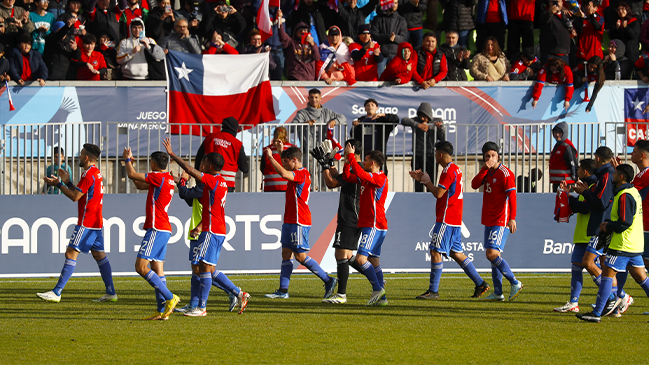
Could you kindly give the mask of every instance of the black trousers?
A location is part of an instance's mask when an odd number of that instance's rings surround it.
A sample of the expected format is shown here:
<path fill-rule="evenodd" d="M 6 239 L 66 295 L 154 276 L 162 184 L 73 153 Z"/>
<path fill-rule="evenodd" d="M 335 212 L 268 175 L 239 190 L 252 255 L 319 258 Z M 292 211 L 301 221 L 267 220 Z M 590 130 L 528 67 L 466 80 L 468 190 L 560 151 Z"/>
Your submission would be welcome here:
<path fill-rule="evenodd" d="M 429 174 L 433 183 L 435 183 L 436 179 L 435 169 L 436 165 L 435 157 L 434 155 L 426 156 L 426 165 L 425 170 L 423 169 L 424 161 L 424 157 L 418 154 L 413 160 L 413 171 L 420 169 Z M 422 192 L 426 191 L 425 186 L 419 182 L 415 181 L 415 192 Z"/>
<path fill-rule="evenodd" d="M 507 42 L 507 56 L 511 58 L 523 49 L 530 47 L 534 47 L 533 21 L 509 20 Z M 520 47 L 522 42 L 522 48 Z"/>

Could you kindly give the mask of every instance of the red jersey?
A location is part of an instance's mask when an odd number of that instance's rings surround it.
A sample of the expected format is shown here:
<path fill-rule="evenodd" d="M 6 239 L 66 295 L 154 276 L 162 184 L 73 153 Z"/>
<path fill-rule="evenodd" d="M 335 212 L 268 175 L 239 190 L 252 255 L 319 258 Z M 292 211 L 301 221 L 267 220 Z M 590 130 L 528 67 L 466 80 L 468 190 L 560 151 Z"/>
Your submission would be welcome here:
<path fill-rule="evenodd" d="M 487 10 L 486 15 L 485 22 L 488 23 L 499 23 L 503 21 L 502 19 L 502 15 L 500 13 L 500 3 L 499 5 L 500 0 L 487 0 L 488 2 Z"/>
<path fill-rule="evenodd" d="M 560 79 L 560 74 L 556 74 L 550 73 L 546 67 L 541 68 L 539 72 L 537 77 L 537 81 L 534 86 L 533 93 L 533 100 L 537 100 L 541 97 L 542 90 L 545 85 L 547 78 L 547 82 L 553 84 L 565 84 L 565 101 L 570 101 L 573 95 L 574 90 L 573 79 L 573 75 L 572 71 L 568 65 L 564 65 L 564 77 Z"/>
<path fill-rule="evenodd" d="M 649 190 L 649 167 L 645 168 L 636 175 L 632 182 L 634 186 L 639 192 L 643 199 L 642 203 L 643 213 L 643 224 L 645 232 L 649 232 L 649 198 L 648 194 Z"/>
<path fill-rule="evenodd" d="M 451 161 L 443 170 L 440 176 L 438 186 L 446 190 L 443 196 L 436 200 L 436 222 L 441 222 L 451 226 L 461 226 L 462 222 L 463 204 L 463 192 L 462 173 L 459 167 Z"/>
<path fill-rule="evenodd" d="M 105 60 L 103 56 L 100 52 L 93 51 L 89 57 L 87 54 L 83 53 L 80 58 L 80 62 L 88 63 L 92 65 L 94 69 L 98 71 L 103 68 L 107 68 Z M 100 81 L 100 75 L 90 72 L 87 66 L 79 66 L 77 70 L 77 80 L 83 80 Z"/>
<path fill-rule="evenodd" d="M 356 60 L 354 63 L 355 76 L 357 81 L 379 81 L 378 68 L 376 58 L 374 55 L 374 49 L 380 49 L 378 42 L 374 42 L 374 47 L 365 50 L 361 44 L 355 42 L 349 46 L 350 53 L 357 52 L 364 52 L 363 56 L 360 60 Z"/>
<path fill-rule="evenodd" d="M 508 8 L 507 15 L 509 20 L 534 21 L 535 9 L 535 0 L 512 0 L 508 2 Z"/>
<path fill-rule="evenodd" d="M 84 194 L 78 201 L 78 221 L 77 225 L 90 229 L 101 229 L 103 226 L 102 210 L 103 206 L 103 178 L 98 168 L 94 164 L 87 169 L 82 174 L 76 189 Z"/>
<path fill-rule="evenodd" d="M 511 66 L 510 74 L 520 74 L 526 71 L 528 67 L 529 66 L 526 66 L 522 59 L 520 59 L 516 62 L 512 63 L 512 68 Z M 538 58 L 535 57 L 532 63 L 533 64 L 537 62 Z"/>
<path fill-rule="evenodd" d="M 226 227 L 224 210 L 228 189 L 227 184 L 221 174 L 212 175 L 208 174 L 202 174 L 202 181 L 204 184 L 203 195 L 200 201 L 203 207 L 202 214 L 202 232 L 210 232 L 219 235 L 226 235 Z"/>
<path fill-rule="evenodd" d="M 583 28 L 582 32 L 579 36 L 578 45 L 577 43 L 578 51 L 577 56 L 584 60 L 589 60 L 591 57 L 596 56 L 603 58 L 602 43 L 604 28 L 604 18 L 595 12 L 595 21 L 599 28 L 597 31 L 589 19 L 583 19 Z"/>
<path fill-rule="evenodd" d="M 508 168 L 501 164 L 494 170 L 483 168 L 472 181 L 472 186 L 475 190 L 484 184 L 484 188 L 482 212 L 482 218 L 481 223 L 487 227 L 498 226 L 505 226 L 509 220 L 514 220 L 516 213 L 516 189 L 514 175 Z"/>
<path fill-rule="evenodd" d="M 370 173 L 362 169 L 356 160 L 353 154 L 349 154 L 347 158 L 351 161 L 350 168 L 345 168 L 343 174 L 343 180 L 361 185 L 360 202 L 359 207 L 358 228 L 372 227 L 378 230 L 387 230 L 388 226 L 385 214 L 385 203 L 388 191 L 388 180 L 382 171 L 375 173 Z"/>
<path fill-rule="evenodd" d="M 168 172 L 150 172 L 145 175 L 145 182 L 149 184 L 146 208 L 146 217 L 143 229 L 152 229 L 171 232 L 171 227 L 167 211 L 173 197 L 175 185 L 173 178 Z"/>
<path fill-rule="evenodd" d="M 298 224 L 302 226 L 311 226 L 311 215 L 308 203 L 310 191 L 311 179 L 308 170 L 303 167 L 297 170 L 292 171 L 294 178 L 293 182 L 289 180 L 286 192 L 286 201 L 285 208 L 284 223 L 294 224 Z"/>

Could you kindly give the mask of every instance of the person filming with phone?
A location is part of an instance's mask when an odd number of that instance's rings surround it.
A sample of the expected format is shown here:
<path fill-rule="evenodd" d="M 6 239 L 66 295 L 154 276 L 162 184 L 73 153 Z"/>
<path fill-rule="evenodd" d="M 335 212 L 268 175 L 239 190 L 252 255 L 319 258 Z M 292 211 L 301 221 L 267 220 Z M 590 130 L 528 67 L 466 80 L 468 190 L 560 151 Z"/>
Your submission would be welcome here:
<path fill-rule="evenodd" d="M 570 13 L 566 10 L 562 11 L 563 0 L 549 0 L 549 6 L 547 11 L 540 14 L 539 21 L 540 33 L 544 35 L 540 38 L 541 64 L 545 64 L 549 58 L 560 58 L 565 64 L 569 63 L 569 59 L 568 55 L 570 51 L 571 34 L 577 35 L 574 30 Z"/>
<path fill-rule="evenodd" d="M 144 24 L 140 18 L 135 18 L 130 23 L 131 36 L 122 40 L 119 45 L 117 53 L 117 61 L 121 66 L 123 77 L 126 79 L 143 80 L 149 78 L 149 69 L 147 59 L 146 52 L 158 62 L 164 59 L 164 53 L 162 48 L 156 44 L 155 40 L 146 37 L 145 34 Z"/>

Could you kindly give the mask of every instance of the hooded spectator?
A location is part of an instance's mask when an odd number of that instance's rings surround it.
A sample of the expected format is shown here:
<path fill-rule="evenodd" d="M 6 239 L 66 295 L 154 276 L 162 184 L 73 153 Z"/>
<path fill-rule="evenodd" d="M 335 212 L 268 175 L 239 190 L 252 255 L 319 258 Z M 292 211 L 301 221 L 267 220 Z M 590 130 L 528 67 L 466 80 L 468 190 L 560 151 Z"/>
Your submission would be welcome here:
<path fill-rule="evenodd" d="M 458 33 L 458 44 L 463 47 L 466 47 L 469 34 L 475 27 L 472 14 L 473 12 L 473 8 L 476 4 L 477 0 L 441 0 L 440 2 L 444 8 L 442 25 L 441 29 L 447 32 L 454 31 Z M 430 14 L 430 8 L 431 1 L 429 0 L 429 9 L 428 13 Z M 433 30 L 433 28 L 427 28 Z"/>
<path fill-rule="evenodd" d="M 459 34 L 455 31 L 447 31 L 445 34 L 447 42 L 438 47 L 445 55 L 448 67 L 448 71 L 445 78 L 446 81 L 467 81 L 467 76 L 465 70 L 470 69 L 471 65 L 470 56 L 472 52 L 459 44 Z"/>
<path fill-rule="evenodd" d="M 629 80 L 633 69 L 633 62 L 625 56 L 625 51 L 626 47 L 622 41 L 618 39 L 612 39 L 609 43 L 606 54 L 603 60 L 605 77 L 610 80 L 615 80 L 615 75 L 616 67 L 619 63 L 621 76 L 621 80 Z"/>
<path fill-rule="evenodd" d="M 372 39 L 379 43 L 384 60 L 378 65 L 379 73 L 382 73 L 385 64 L 391 60 L 397 53 L 400 44 L 408 40 L 407 24 L 404 18 L 398 14 L 398 1 L 395 1 L 392 8 L 385 11 L 379 11 L 377 16 L 371 21 L 371 33 Z"/>
<path fill-rule="evenodd" d="M 145 23 L 148 19 L 148 9 L 140 6 L 140 0 L 127 0 L 127 6 L 122 12 L 119 18 L 120 28 L 120 33 L 123 39 L 130 35 L 130 24 L 133 19 L 140 19 Z"/>
<path fill-rule="evenodd" d="M 309 81 L 314 81 L 316 78 L 316 61 L 320 59 L 319 49 L 312 36 L 308 30 L 308 26 L 304 23 L 298 23 L 294 28 L 293 33 L 293 37 L 289 37 L 285 31 L 284 26 L 279 27 L 279 37 L 286 51 L 286 75 L 288 80 Z"/>
<path fill-rule="evenodd" d="M 409 43 L 404 42 L 399 45 L 397 54 L 388 64 L 385 70 L 381 76 L 380 81 L 393 81 L 399 84 L 404 84 L 413 80 L 421 85 L 425 82 L 424 81 L 417 72 L 417 56 Z"/>
<path fill-rule="evenodd" d="M 578 154 L 577 150 L 568 138 L 569 129 L 567 122 L 560 122 L 553 127 L 552 134 L 556 141 L 551 153 L 549 163 L 550 182 L 553 187 L 553 191 L 556 191 L 560 183 L 565 180 L 567 184 L 574 184 L 578 179 L 577 170 L 579 165 Z"/>
<path fill-rule="evenodd" d="M 394 0 L 399 2 L 399 9 L 398 7 L 399 14 L 403 16 L 406 21 L 408 33 L 408 42 L 416 49 L 421 46 L 423 39 L 423 32 L 422 15 L 427 9 L 427 0 Z"/>
<path fill-rule="evenodd" d="M 445 79 L 448 71 L 448 65 L 446 56 L 442 51 L 437 49 L 437 39 L 434 33 L 427 33 L 424 37 L 422 46 L 417 51 L 417 73 L 424 81 L 420 86 L 425 89 L 434 86 L 439 82 Z"/>
<path fill-rule="evenodd" d="M 316 63 L 317 81 L 324 80 L 328 85 L 335 81 L 346 81 L 348 85 L 353 85 L 356 81 L 352 58 L 348 46 L 342 40 L 340 29 L 336 26 L 332 26 L 328 31 L 327 40 L 320 45 L 320 60 Z"/>
<path fill-rule="evenodd" d="M 168 50 L 172 50 L 181 52 L 197 54 L 201 54 L 201 48 L 198 39 L 190 34 L 188 27 L 188 20 L 181 18 L 174 23 L 174 31 L 168 36 L 162 39 L 159 46 L 164 49 L 166 54 Z"/>
<path fill-rule="evenodd" d="M 636 60 L 639 55 L 639 41 L 641 26 L 639 19 L 631 12 L 631 9 L 627 3 L 621 2 L 617 7 L 616 12 L 617 16 L 614 24 L 609 27 L 609 39 L 620 39 L 625 45 L 626 51 L 625 56 L 631 60 Z"/>
<path fill-rule="evenodd" d="M 340 27 L 341 32 L 343 36 L 354 37 L 360 25 L 365 25 L 366 18 L 375 10 L 377 4 L 379 4 L 379 0 L 370 0 L 368 3 L 361 7 L 357 6 L 358 1 L 356 0 L 337 1 L 338 17 L 337 23 Z"/>
<path fill-rule="evenodd" d="M 25 85 L 25 81 L 38 81 L 41 86 L 45 86 L 45 81 L 48 77 L 48 69 L 44 62 L 40 53 L 32 49 L 33 38 L 28 34 L 22 34 L 17 40 L 17 47 L 13 49 L 9 54 L 10 70 L 9 74 L 12 80 L 16 82 L 20 85 Z"/>
<path fill-rule="evenodd" d="M 474 57 L 470 71 L 475 80 L 484 81 L 510 81 L 509 76 L 510 64 L 505 55 L 501 50 L 498 42 L 494 36 L 491 36 L 487 38 L 482 52 L 478 54 Z"/>
<path fill-rule="evenodd" d="M 149 67 L 146 52 L 158 62 L 164 60 L 164 52 L 162 48 L 156 45 L 155 41 L 151 38 L 141 36 L 145 30 L 143 21 L 140 19 L 132 19 L 130 29 L 131 36 L 122 40 L 119 45 L 117 52 L 117 61 L 121 66 L 122 76 L 127 79 L 143 80 L 149 78 Z"/>
<path fill-rule="evenodd" d="M 378 81 L 378 69 L 377 65 L 382 61 L 383 57 L 379 45 L 371 39 L 370 24 L 363 24 L 358 27 L 358 35 L 354 43 L 350 45 L 351 56 L 354 61 L 355 76 L 357 81 Z"/>
<path fill-rule="evenodd" d="M 43 56 L 43 60 L 48 68 L 48 78 L 51 80 L 74 80 L 76 77 L 76 71 L 74 67 L 71 67 L 71 59 L 79 59 L 80 55 L 80 50 L 73 35 L 70 35 L 70 30 L 73 29 L 74 19 L 70 18 L 67 24 L 62 21 L 55 22 L 50 33 L 46 38 Z"/>

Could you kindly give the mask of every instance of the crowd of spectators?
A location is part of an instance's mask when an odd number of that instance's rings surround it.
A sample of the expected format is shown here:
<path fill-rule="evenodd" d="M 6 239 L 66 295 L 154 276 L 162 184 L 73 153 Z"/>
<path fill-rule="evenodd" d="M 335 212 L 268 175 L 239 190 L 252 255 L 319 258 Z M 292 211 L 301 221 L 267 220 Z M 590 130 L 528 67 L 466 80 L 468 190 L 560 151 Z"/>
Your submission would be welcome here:
<path fill-rule="evenodd" d="M 593 81 L 601 85 L 604 79 L 637 79 L 649 82 L 649 0 L 317 0 L 269 0 L 273 36 L 263 41 L 255 19 L 262 0 L 51 0 L 2 0 L 0 4 L 0 78 L 23 84 L 29 80 L 45 85 L 47 80 L 161 80 L 165 78 L 164 55 L 170 50 L 200 54 L 226 54 L 269 53 L 271 80 L 324 81 L 329 84 L 335 81 L 392 81 L 398 83 L 416 82 L 421 88 L 433 87 L 440 81 L 465 81 L 470 77 L 476 80 L 493 81 L 535 80 L 541 76 L 547 82 L 572 84 L 574 73 L 580 74 L 577 84 Z M 438 7 L 443 9 L 443 21 L 437 24 Z M 539 41 L 535 43 L 535 29 L 539 29 Z M 610 41 L 603 45 L 605 32 Z M 470 44 L 475 46 L 473 54 L 469 49 Z"/>

